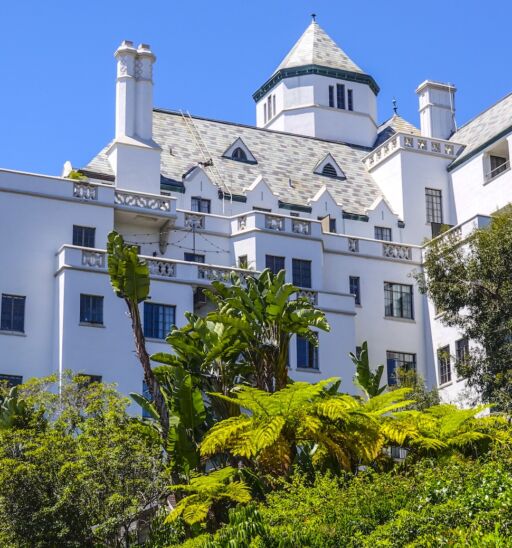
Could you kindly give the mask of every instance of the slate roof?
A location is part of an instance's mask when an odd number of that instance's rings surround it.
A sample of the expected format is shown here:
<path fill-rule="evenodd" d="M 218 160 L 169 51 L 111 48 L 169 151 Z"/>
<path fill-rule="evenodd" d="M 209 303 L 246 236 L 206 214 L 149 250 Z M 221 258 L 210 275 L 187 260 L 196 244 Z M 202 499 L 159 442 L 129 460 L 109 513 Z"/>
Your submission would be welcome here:
<path fill-rule="evenodd" d="M 351 60 L 315 21 L 311 23 L 278 67 L 275 72 L 283 69 L 308 65 L 317 65 L 353 72 L 364 73 L 364 71 Z"/>
<path fill-rule="evenodd" d="M 478 152 L 480 147 L 484 147 L 491 140 L 502 133 L 512 130 L 512 92 L 462 126 L 450 137 L 450 141 L 465 145 L 464 150 L 452 164 L 452 166 L 459 165 L 469 158 L 472 154 Z"/>
<path fill-rule="evenodd" d="M 364 215 L 367 209 L 382 194 L 377 184 L 367 172 L 361 159 L 369 152 L 369 148 L 279 132 L 255 127 L 197 117 L 193 117 L 194 123 L 208 149 L 217 168 L 233 194 L 242 195 L 260 174 L 283 202 L 305 206 L 325 184 L 338 204 L 342 204 L 343 211 Z M 180 113 L 155 109 L 153 119 L 153 138 L 162 148 L 161 172 L 163 177 L 181 183 L 184 174 L 204 159 L 185 119 Z M 223 157 L 224 152 L 239 136 L 257 160 L 257 164 L 239 162 Z M 346 180 L 334 179 L 314 173 L 315 165 L 330 153 L 346 175 Z M 106 156 L 106 147 L 84 169 L 90 172 L 113 175 Z M 293 188 L 288 184 L 291 178 Z M 211 168 L 205 168 L 208 174 Z"/>
<path fill-rule="evenodd" d="M 377 147 L 396 133 L 405 133 L 409 134 L 420 135 L 420 130 L 396 113 L 393 116 L 379 126 L 377 138 L 373 147 Z"/>

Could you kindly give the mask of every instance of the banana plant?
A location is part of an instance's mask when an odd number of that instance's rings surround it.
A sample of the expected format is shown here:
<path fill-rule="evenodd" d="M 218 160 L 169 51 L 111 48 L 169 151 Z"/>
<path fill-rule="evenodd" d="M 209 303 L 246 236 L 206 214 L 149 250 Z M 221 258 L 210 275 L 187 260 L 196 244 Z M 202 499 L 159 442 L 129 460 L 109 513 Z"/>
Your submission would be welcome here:
<path fill-rule="evenodd" d="M 371 369 L 369 362 L 368 349 L 368 345 L 365 340 L 362 344 L 360 353 L 357 355 L 351 352 L 349 355 L 356 368 L 356 371 L 353 380 L 354 384 L 363 391 L 367 399 L 380 395 L 386 390 L 387 385 L 380 386 L 381 381 L 384 370 L 384 365 L 379 365 L 374 373 Z"/>

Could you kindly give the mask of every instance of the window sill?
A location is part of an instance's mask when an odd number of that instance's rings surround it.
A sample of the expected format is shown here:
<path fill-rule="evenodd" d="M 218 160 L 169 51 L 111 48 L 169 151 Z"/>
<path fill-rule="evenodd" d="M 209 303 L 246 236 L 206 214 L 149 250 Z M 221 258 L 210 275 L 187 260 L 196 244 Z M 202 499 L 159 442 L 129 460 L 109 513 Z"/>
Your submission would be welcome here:
<path fill-rule="evenodd" d="M 416 320 L 415 319 L 403 318 L 391 316 L 384 316 L 385 321 L 386 320 L 398 321 L 399 322 L 416 324 Z"/>
<path fill-rule="evenodd" d="M 439 387 L 437 388 L 441 389 L 445 388 L 449 386 L 453 385 L 453 380 L 451 380 L 437 386 Z"/>
<path fill-rule="evenodd" d="M 298 367 L 297 366 L 296 371 L 301 372 L 305 372 L 317 374 L 321 374 L 322 373 L 319 369 L 309 368 Z"/>
<path fill-rule="evenodd" d="M 166 341 L 165 338 L 163 339 L 151 337 L 145 337 L 145 339 L 147 342 L 158 343 L 164 343 L 165 345 Z"/>
<path fill-rule="evenodd" d="M 79 322 L 79 326 L 89 327 L 100 328 L 105 328 L 106 326 L 104 324 L 88 322 Z"/>
<path fill-rule="evenodd" d="M 24 332 L 15 331 L 5 330 L 0 330 L 0 334 L 7 335 L 11 335 L 16 336 L 25 337 L 28 335 Z"/>

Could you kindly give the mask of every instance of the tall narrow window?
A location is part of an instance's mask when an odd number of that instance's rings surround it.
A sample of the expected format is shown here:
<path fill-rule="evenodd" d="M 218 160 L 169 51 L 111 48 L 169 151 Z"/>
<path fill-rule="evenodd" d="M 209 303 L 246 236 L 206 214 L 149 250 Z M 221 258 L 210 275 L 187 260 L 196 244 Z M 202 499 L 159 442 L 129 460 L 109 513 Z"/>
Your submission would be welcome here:
<path fill-rule="evenodd" d="M 2 294 L 1 305 L 0 330 L 24 333 L 25 305 L 25 296 L 19 296 L 4 294 Z"/>
<path fill-rule="evenodd" d="M 149 338 L 160 339 L 165 339 L 171 328 L 175 323 L 175 306 L 145 302 L 144 305 L 144 335 Z"/>
<path fill-rule="evenodd" d="M 388 241 L 392 241 L 392 233 L 391 228 L 385 227 L 375 226 L 375 239 L 379 240 Z"/>
<path fill-rule="evenodd" d="M 385 317 L 391 317 L 409 319 L 413 319 L 413 310 L 412 285 L 405 285 L 403 284 L 384 282 L 385 300 Z"/>
<path fill-rule="evenodd" d="M 73 245 L 94 248 L 95 246 L 95 227 L 87 227 L 83 226 L 73 225 Z"/>
<path fill-rule="evenodd" d="M 463 365 L 468 360 L 469 354 L 469 343 L 468 339 L 464 337 L 464 338 L 460 339 L 455 342 L 455 356 L 457 372 L 459 376 L 461 376 L 458 370 L 459 367 Z"/>
<path fill-rule="evenodd" d="M 292 261 L 292 270 L 293 284 L 296 286 L 306 288 L 311 288 L 311 261 L 307 260 L 295 259 L 295 257 Z"/>
<path fill-rule="evenodd" d="M 361 302 L 360 289 L 360 277 L 352 276 L 350 276 L 349 279 L 350 292 L 355 298 L 355 304 L 360 306 Z"/>
<path fill-rule="evenodd" d="M 101 325 L 103 324 L 103 296 L 90 295 L 86 294 L 80 294 L 80 322 L 83 323 Z"/>
<path fill-rule="evenodd" d="M 334 233 L 336 233 L 336 218 L 330 217 L 329 220 L 329 232 Z"/>
<path fill-rule="evenodd" d="M 211 207 L 211 201 L 208 199 L 204 199 L 200 197 L 192 197 L 191 200 L 191 210 L 197 212 L 206 213 L 210 213 Z"/>
<path fill-rule="evenodd" d="M 275 94 L 273 95 L 272 96 L 272 106 L 273 116 L 277 115 L 276 114 L 276 98 Z"/>
<path fill-rule="evenodd" d="M 334 101 L 334 86 L 332 85 L 330 85 L 328 89 L 329 93 L 329 107 L 333 107 L 335 106 Z"/>
<path fill-rule="evenodd" d="M 337 84 L 336 86 L 337 98 L 337 108 L 340 109 L 345 109 L 345 86 L 342 84 Z"/>
<path fill-rule="evenodd" d="M 388 385 L 397 385 L 398 376 L 400 371 L 416 371 L 416 354 L 391 351 L 387 351 L 387 363 Z"/>
<path fill-rule="evenodd" d="M 426 206 L 426 212 L 427 222 L 443 223 L 442 198 L 442 191 L 437 189 L 425 188 Z"/>
<path fill-rule="evenodd" d="M 318 361 L 318 346 L 316 346 L 311 342 L 307 339 L 299 336 L 298 335 L 296 339 L 297 351 L 297 368 L 310 369 L 318 370 L 319 366 Z"/>
<path fill-rule="evenodd" d="M 263 102 L 264 119 L 264 123 L 267 123 L 268 119 L 267 110 L 267 103 L 265 102 L 264 104 Z"/>
<path fill-rule="evenodd" d="M 238 257 L 238 268 L 244 269 L 248 269 L 248 257 L 247 255 L 243 255 Z"/>
<path fill-rule="evenodd" d="M 451 369 L 450 350 L 448 345 L 444 347 L 439 349 L 437 353 L 438 360 L 439 374 L 439 379 L 441 385 L 451 381 Z"/>
<path fill-rule="evenodd" d="M 265 255 L 265 268 L 270 269 L 273 274 L 277 274 L 280 271 L 285 269 L 285 257 L 281 256 Z"/>
<path fill-rule="evenodd" d="M 352 89 L 348 89 L 347 92 L 347 104 L 349 112 L 354 110 L 353 103 L 353 91 Z"/>
<path fill-rule="evenodd" d="M 267 107 L 269 119 L 270 119 L 273 117 L 272 106 L 272 100 L 270 95 L 267 100 L 267 103 L 268 107 Z"/>

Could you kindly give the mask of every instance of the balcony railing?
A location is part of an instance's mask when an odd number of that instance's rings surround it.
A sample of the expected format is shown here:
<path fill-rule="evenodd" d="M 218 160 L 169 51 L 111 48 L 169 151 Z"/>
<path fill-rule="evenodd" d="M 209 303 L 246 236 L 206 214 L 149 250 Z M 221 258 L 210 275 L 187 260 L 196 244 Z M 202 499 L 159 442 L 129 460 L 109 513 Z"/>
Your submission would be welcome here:
<path fill-rule="evenodd" d="M 299 289 L 297 293 L 297 298 L 302 297 L 300 298 L 305 298 L 311 302 L 311 304 L 317 305 L 318 303 L 318 292 L 310 289 Z"/>
<path fill-rule="evenodd" d="M 510 162 L 511 161 L 507 160 L 506 161 L 485 174 L 485 181 L 489 181 L 495 178 L 499 175 L 509 170 L 510 168 Z"/>
<path fill-rule="evenodd" d="M 265 228 L 267 229 L 279 231 L 284 231 L 284 218 L 279 216 L 269 215 L 265 215 Z"/>
<path fill-rule="evenodd" d="M 185 228 L 201 229 L 205 229 L 205 216 L 200 214 L 190 213 L 185 213 L 184 218 L 184 222 Z"/>
<path fill-rule="evenodd" d="M 312 234 L 311 233 L 311 224 L 309 221 L 300 219 L 294 219 L 296 218 L 292 219 L 292 232 L 299 234 L 308 235 Z"/>
<path fill-rule="evenodd" d="M 172 208 L 171 204 L 173 200 L 169 197 L 124 191 L 120 190 L 115 190 L 114 201 L 115 205 L 152 211 L 153 212 L 163 212 L 170 213 Z"/>
<path fill-rule="evenodd" d="M 403 260 L 411 260 L 412 256 L 410 247 L 405 245 L 389 243 L 382 243 L 382 253 L 384 257 Z"/>
<path fill-rule="evenodd" d="M 98 198 L 98 190 L 97 186 L 90 184 L 86 182 L 82 182 L 76 181 L 73 186 L 73 197 L 76 198 L 87 201 L 96 201 Z"/>

